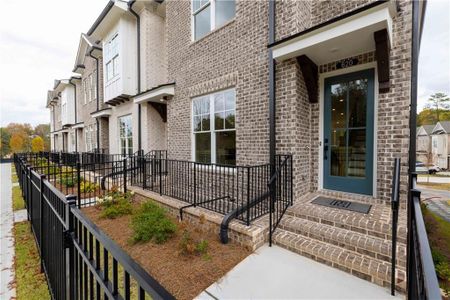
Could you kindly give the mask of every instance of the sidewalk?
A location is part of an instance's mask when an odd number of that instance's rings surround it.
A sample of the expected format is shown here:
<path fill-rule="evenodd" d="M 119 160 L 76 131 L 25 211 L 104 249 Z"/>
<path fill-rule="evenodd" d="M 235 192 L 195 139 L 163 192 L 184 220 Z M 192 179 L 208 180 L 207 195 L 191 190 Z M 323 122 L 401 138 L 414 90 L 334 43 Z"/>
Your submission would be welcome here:
<path fill-rule="evenodd" d="M 361 279 L 344 272 L 317 262 L 289 251 L 277 246 L 270 247 L 266 244 L 240 263 L 221 279 L 206 289 L 197 299 L 211 300 L 216 299 L 403 299 L 404 295 L 391 296 L 389 288 L 384 288 Z"/>
<path fill-rule="evenodd" d="M 14 282 L 14 237 L 13 233 L 14 215 L 12 208 L 12 195 L 11 191 L 12 187 L 11 180 L 11 163 L 0 163 L 0 169 L 1 183 L 0 190 L 0 249 L 0 299 L 10 299 L 15 298 L 16 294 L 15 288 L 12 286 Z"/>

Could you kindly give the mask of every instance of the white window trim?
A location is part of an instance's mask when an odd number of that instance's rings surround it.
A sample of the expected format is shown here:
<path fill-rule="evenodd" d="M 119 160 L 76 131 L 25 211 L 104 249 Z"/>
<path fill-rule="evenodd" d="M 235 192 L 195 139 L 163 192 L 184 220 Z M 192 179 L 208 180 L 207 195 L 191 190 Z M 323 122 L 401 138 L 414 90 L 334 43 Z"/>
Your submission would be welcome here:
<path fill-rule="evenodd" d="M 109 83 L 115 80 L 120 74 L 120 72 L 114 67 L 114 62 L 116 59 L 119 60 L 120 52 L 119 46 L 119 34 L 120 33 L 116 32 L 115 33 L 111 35 L 111 37 L 105 44 L 106 49 L 107 53 L 107 56 L 104 64 L 105 68 L 104 72 L 105 76 L 104 75 L 105 83 Z M 114 56 L 110 56 L 111 50 L 111 42 L 115 39 L 116 39 L 117 47 L 117 52 Z M 111 64 L 112 70 L 113 70 L 112 77 L 108 79 L 108 64 Z M 118 69 L 120 68 L 119 63 L 120 65 L 120 61 L 118 61 L 117 66 L 118 64 Z"/>
<path fill-rule="evenodd" d="M 235 18 L 235 16 L 227 22 L 219 27 L 216 27 L 216 16 L 215 12 L 216 2 L 218 0 L 209 0 L 209 2 L 205 4 L 195 11 L 194 10 L 194 2 L 195 1 L 191 0 L 191 41 L 194 42 L 201 39 L 205 37 L 213 31 L 217 29 L 226 25 L 227 23 Z M 196 15 L 206 8 L 209 4 L 211 9 L 210 8 L 211 13 L 210 16 L 210 29 L 208 33 L 203 36 L 199 38 L 195 38 L 195 15 Z M 235 4 L 236 6 L 236 1 Z"/>
<path fill-rule="evenodd" d="M 212 93 L 207 94 L 199 96 L 192 98 L 191 103 L 191 139 L 192 141 L 191 146 L 191 150 L 192 154 L 191 157 L 192 161 L 196 162 L 195 147 L 195 134 L 200 133 L 210 133 L 211 137 L 210 147 L 211 151 L 211 164 L 216 164 L 217 160 L 216 153 L 216 132 L 227 132 L 232 131 L 236 132 L 236 91 L 235 87 L 234 87 L 223 90 L 219 90 Z M 215 127 L 215 116 L 214 118 L 215 110 L 214 95 L 221 93 L 225 93 L 228 91 L 234 91 L 235 103 L 235 129 L 222 129 L 216 130 Z M 210 114 L 210 131 L 200 131 L 194 132 L 194 106 L 193 104 L 195 100 L 202 97 L 209 97 L 210 106 L 209 116 Z M 216 166 L 219 168 L 235 169 L 233 166 L 228 167 L 224 167 Z"/>
<path fill-rule="evenodd" d="M 121 123 L 121 119 L 126 117 L 130 117 L 131 123 L 130 121 L 131 129 L 131 136 L 130 136 L 132 140 L 131 143 L 131 145 L 128 144 L 129 139 L 130 138 L 126 136 L 125 138 L 126 142 L 126 146 L 124 147 L 128 150 L 130 147 L 132 150 L 131 152 L 133 152 L 133 124 L 132 114 L 126 114 L 121 116 L 120 115 L 117 119 L 118 125 L 118 141 L 119 151 L 121 155 L 123 155 L 122 150 L 121 139 L 123 138 L 121 135 L 121 127 L 120 129 Z M 129 154 L 126 150 L 125 155 L 129 155 Z"/>

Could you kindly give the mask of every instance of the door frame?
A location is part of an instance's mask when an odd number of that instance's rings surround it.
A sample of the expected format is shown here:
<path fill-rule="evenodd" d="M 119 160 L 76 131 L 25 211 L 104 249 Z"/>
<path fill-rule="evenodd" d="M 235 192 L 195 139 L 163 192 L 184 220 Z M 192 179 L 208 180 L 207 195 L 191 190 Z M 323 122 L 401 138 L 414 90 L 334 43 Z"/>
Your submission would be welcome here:
<path fill-rule="evenodd" d="M 378 118 L 378 97 L 379 95 L 378 90 L 379 86 L 378 81 L 377 66 L 376 62 L 370 62 L 372 63 L 362 64 L 351 67 L 319 74 L 319 139 L 318 156 L 319 160 L 318 183 L 318 189 L 323 191 L 324 169 L 323 155 L 324 123 L 324 89 L 325 79 L 328 78 L 364 70 L 369 69 L 374 69 L 374 111 L 373 138 L 374 136 L 373 145 L 373 183 L 372 196 L 377 197 L 378 188 L 377 185 L 377 159 L 378 155 L 377 148 Z"/>

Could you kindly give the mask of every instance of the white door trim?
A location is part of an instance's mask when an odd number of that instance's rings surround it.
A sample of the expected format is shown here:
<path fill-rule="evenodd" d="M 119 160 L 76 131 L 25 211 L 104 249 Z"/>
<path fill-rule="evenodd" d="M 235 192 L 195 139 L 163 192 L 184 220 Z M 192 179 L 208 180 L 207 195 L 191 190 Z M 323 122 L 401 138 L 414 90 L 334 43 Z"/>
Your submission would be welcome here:
<path fill-rule="evenodd" d="M 377 65 L 375 61 L 370 63 L 362 64 L 352 67 L 319 74 L 319 143 L 318 152 L 319 161 L 318 184 L 318 189 L 323 190 L 323 134 L 324 120 L 323 116 L 324 108 L 324 82 L 326 78 L 368 69 L 373 68 L 375 69 L 374 82 L 374 124 L 373 159 L 373 197 L 377 197 L 378 188 L 377 187 L 377 159 L 378 155 L 377 150 L 378 117 L 378 88 L 379 88 L 377 72 Z"/>

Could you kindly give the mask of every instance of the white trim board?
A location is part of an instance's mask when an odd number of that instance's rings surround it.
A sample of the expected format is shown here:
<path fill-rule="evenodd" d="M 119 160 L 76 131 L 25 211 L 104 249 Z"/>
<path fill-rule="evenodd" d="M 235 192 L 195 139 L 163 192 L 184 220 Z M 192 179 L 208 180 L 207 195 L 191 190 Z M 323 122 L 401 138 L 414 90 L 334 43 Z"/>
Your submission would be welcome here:
<path fill-rule="evenodd" d="M 323 190 L 323 141 L 324 115 L 323 117 L 324 109 L 324 84 L 325 78 L 327 78 L 358 71 L 374 68 L 374 124 L 373 159 L 373 191 L 372 196 L 376 199 L 378 190 L 377 181 L 377 159 L 378 155 L 377 150 L 378 114 L 378 107 L 379 103 L 378 98 L 379 97 L 378 90 L 379 85 L 378 83 L 377 66 L 376 62 L 370 62 L 372 63 L 363 64 L 347 68 L 319 74 L 319 145 L 318 149 L 319 153 L 318 160 L 319 158 L 318 186 L 318 190 Z"/>

